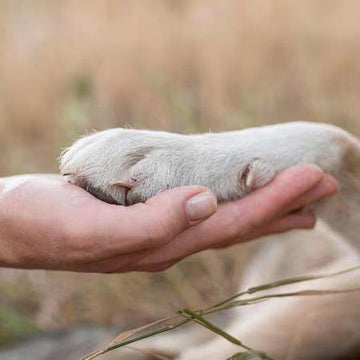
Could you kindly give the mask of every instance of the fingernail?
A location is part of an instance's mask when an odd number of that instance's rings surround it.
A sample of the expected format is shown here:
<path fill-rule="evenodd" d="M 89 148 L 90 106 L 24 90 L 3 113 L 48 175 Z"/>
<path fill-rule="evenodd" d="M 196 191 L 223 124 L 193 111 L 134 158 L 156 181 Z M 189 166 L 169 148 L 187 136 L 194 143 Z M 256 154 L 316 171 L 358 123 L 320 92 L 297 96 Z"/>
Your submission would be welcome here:
<path fill-rule="evenodd" d="M 215 213 L 217 209 L 217 203 L 215 198 L 213 194 L 209 192 L 203 192 L 191 198 L 186 202 L 185 209 L 188 217 L 190 221 L 197 221 L 205 219 L 209 217 Z"/>

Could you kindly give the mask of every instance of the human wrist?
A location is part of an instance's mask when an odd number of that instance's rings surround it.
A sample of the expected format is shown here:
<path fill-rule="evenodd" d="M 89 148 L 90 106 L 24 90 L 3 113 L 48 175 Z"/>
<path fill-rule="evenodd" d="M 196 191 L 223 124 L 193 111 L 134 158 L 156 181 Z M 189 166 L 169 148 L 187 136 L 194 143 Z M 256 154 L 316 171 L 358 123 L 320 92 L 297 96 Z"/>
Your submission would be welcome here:
<path fill-rule="evenodd" d="M 10 250 L 8 244 L 9 244 L 9 240 L 7 232 L 6 219 L 6 212 L 7 214 L 4 196 L 7 180 L 8 182 L 7 178 L 0 178 L 0 266 L 11 266 L 10 255 Z"/>
<path fill-rule="evenodd" d="M 0 177 L 0 199 L 4 191 L 6 182 L 6 178 L 2 177 Z"/>

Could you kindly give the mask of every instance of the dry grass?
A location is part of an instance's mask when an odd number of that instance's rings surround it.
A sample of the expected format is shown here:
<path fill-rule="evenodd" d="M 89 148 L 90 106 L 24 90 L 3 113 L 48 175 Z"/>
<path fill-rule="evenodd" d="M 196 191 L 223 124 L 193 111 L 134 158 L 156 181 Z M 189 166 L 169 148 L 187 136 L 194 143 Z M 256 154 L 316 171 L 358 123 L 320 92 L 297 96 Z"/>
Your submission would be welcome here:
<path fill-rule="evenodd" d="M 194 0 L 111 1 L 87 0 L 54 2 L 49 0 L 1 0 L 2 27 L 0 65 L 0 102 L 2 157 L 1 174 L 20 171 L 56 170 L 55 160 L 61 146 L 69 144 L 75 136 L 91 128 L 99 129 L 127 124 L 137 127 L 161 128 L 183 132 L 239 128 L 250 125 L 298 119 L 307 119 L 337 123 L 359 133 L 357 123 L 360 113 L 360 57 L 358 16 L 360 5 L 356 0 L 346 0 L 342 2 L 281 0 L 272 1 L 260 0 Z"/>
<path fill-rule="evenodd" d="M 265 353 L 258 350 L 260 349 L 253 349 L 246 345 L 239 339 L 234 337 L 205 318 L 207 315 L 231 309 L 242 306 L 247 306 L 276 298 L 284 298 L 304 296 L 324 296 L 357 293 L 360 291 L 360 287 L 349 288 L 345 289 L 309 290 L 292 291 L 269 294 L 261 294 L 263 291 L 281 288 L 287 285 L 310 282 L 314 280 L 334 277 L 338 276 L 359 270 L 360 266 L 346 269 L 340 272 L 322 275 L 305 276 L 293 278 L 289 278 L 274 282 L 256 286 L 240 292 L 212 306 L 205 309 L 197 310 L 183 309 L 178 311 L 176 315 L 162 319 L 136 329 L 126 331 L 120 334 L 108 344 L 103 347 L 84 357 L 83 360 L 91 360 L 111 351 L 159 334 L 176 329 L 190 322 L 193 322 L 204 327 L 218 336 L 222 337 L 231 343 L 237 345 L 241 349 L 247 351 L 236 354 L 226 360 L 246 360 L 252 358 L 258 358 L 266 360 L 274 360 Z M 250 298 L 244 299 L 242 298 L 247 295 L 251 295 Z M 259 292 L 261 295 L 252 296 Z"/>
<path fill-rule="evenodd" d="M 1 145 L 0 175 L 22 172 L 57 171 L 56 159 L 62 147 L 69 145 L 74 138 L 92 128 L 99 129 L 123 125 L 187 132 L 241 128 L 245 126 L 302 119 L 336 123 L 360 135 L 360 28 L 358 23 L 359 1 L 291 0 L 150 0 L 106 0 L 53 1 L 49 0 L 1 0 L 0 5 L 0 138 Z M 49 329 L 86 322 L 132 326 L 158 318 L 177 308 L 186 306 L 196 308 L 220 297 L 214 290 L 225 276 L 228 280 L 235 261 L 230 255 L 225 262 L 219 254 L 205 254 L 160 275 L 114 275 L 110 276 L 1 270 L 0 305 L 7 304 L 42 328 Z M 234 290 L 231 278 L 224 292 L 229 295 Z M 183 280 L 191 276 L 193 284 Z"/>

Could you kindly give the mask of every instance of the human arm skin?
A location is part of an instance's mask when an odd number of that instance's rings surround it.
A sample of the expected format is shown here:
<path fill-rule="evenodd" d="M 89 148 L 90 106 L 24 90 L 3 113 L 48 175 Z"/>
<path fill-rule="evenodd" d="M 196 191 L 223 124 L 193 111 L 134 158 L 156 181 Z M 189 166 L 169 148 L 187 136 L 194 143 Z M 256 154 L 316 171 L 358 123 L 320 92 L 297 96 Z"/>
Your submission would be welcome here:
<path fill-rule="evenodd" d="M 24 175 L 0 179 L 0 266 L 20 268 L 68 270 L 72 271 L 93 272 L 157 271 L 166 269 L 186 256 L 210 248 L 221 247 L 258 238 L 264 235 L 296 229 L 312 228 L 315 224 L 315 215 L 308 211 L 295 211 L 337 192 L 337 182 L 314 165 L 298 165 L 278 175 L 271 183 L 239 200 L 221 204 L 217 207 L 213 196 L 206 188 L 199 186 L 190 186 L 168 190 L 143 203 L 127 207 L 112 205 L 102 202 L 80 188 L 67 183 L 62 177 L 55 175 Z"/>

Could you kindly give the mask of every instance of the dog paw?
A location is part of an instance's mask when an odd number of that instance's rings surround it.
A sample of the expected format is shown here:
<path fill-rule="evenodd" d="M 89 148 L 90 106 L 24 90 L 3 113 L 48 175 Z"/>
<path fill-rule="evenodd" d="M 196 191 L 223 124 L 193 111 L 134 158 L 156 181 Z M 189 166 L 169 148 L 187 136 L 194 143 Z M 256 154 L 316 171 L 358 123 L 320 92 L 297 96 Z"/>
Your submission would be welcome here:
<path fill-rule="evenodd" d="M 68 177 L 69 182 L 80 186 L 98 198 L 109 203 L 127 205 L 142 202 L 164 190 L 178 186 L 193 185 L 202 185 L 208 187 L 217 197 L 219 201 L 236 199 L 268 183 L 275 176 L 275 171 L 269 163 L 258 157 L 254 157 L 213 134 L 199 135 L 181 135 L 163 132 L 146 131 L 123 129 L 111 129 L 84 137 L 76 142 L 61 155 L 60 162 L 60 170 L 62 174 Z"/>

